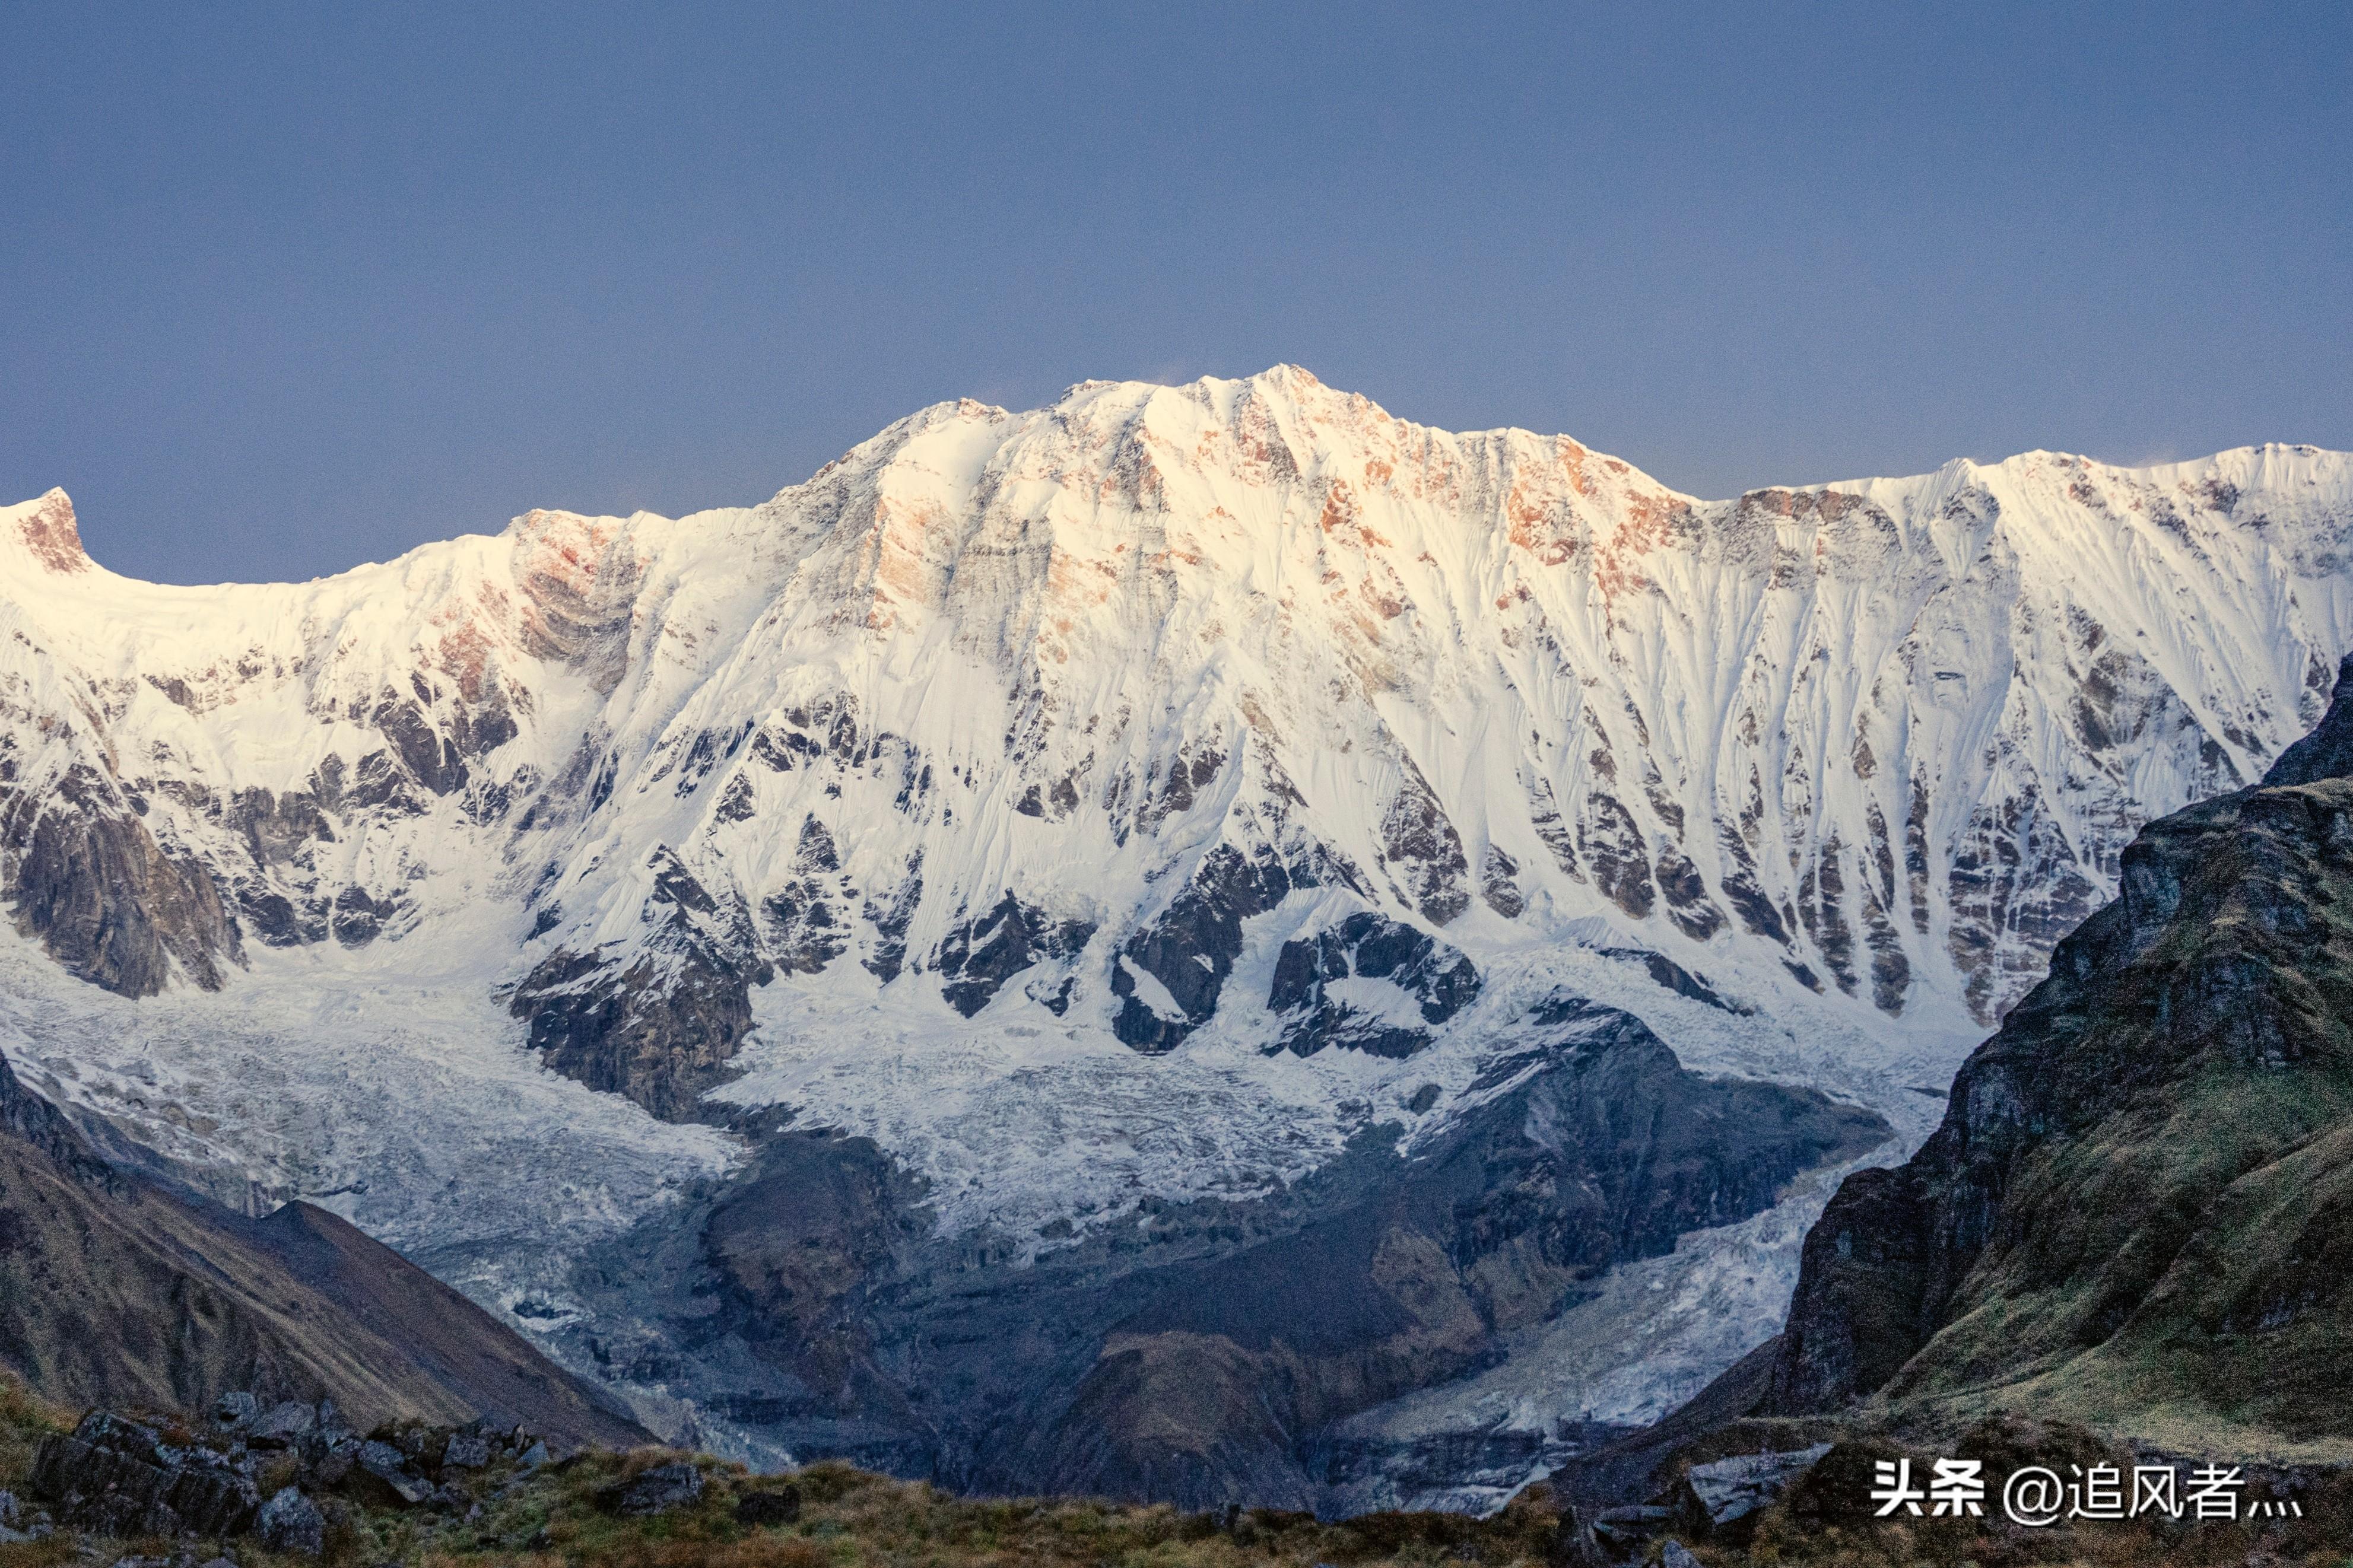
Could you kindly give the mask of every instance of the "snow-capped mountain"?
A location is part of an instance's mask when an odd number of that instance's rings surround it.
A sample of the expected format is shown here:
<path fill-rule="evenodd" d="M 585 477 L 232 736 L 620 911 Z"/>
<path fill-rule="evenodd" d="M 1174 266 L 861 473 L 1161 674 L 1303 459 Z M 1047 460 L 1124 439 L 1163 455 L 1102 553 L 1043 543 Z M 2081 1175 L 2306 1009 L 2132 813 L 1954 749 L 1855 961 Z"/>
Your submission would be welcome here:
<path fill-rule="evenodd" d="M 884 1252 L 903 1287 L 916 1233 L 991 1280 L 1188 1212 L 1271 1213 L 1377 1142 L 1409 1165 L 1528 1085 L 1527 1040 L 1653 1037 L 1698 1073 L 1827 1092 L 1915 1142 L 1959 1056 L 2038 977 L 2050 945 L 2113 890 L 2117 852 L 2145 821 L 2247 782 L 2317 717 L 2353 633 L 2353 458 L 2276 445 L 2141 470 L 2053 454 L 1701 502 L 1564 437 L 1429 430 L 1285 366 L 1243 381 L 1084 384 L 1026 415 L 965 402 L 923 410 L 763 505 L 671 519 L 546 513 L 310 584 L 177 588 L 123 580 L 88 560 L 62 492 L 0 511 L 0 871 L 24 941 L 7 953 L 6 1047 L 31 1081 L 194 1180 L 328 1200 L 675 1417 L 764 1426 L 727 1370 L 628 1285 L 686 1203 L 711 1205 L 697 1266 L 725 1268 L 730 1205 L 777 1175 L 779 1111 L 858 1143 L 878 1248 L 843 1252 L 840 1365 L 795 1351 L 794 1383 L 953 1472 L 875 1300 Z M 1818 1180 L 1792 1174 L 1861 1151 L 1828 1130 L 1760 1190 L 1683 1217 L 1738 1244 L 1731 1273 L 1686 1235 L 1678 1274 L 1616 1363 L 1532 1392 L 1524 1361 L 1463 1397 L 1486 1427 L 1640 1415 L 1772 1331 Z M 1479 1334 L 1531 1337 L 1593 1292 L 1548 1277 L 1525 1293 L 1478 1296 Z M 1368 1409 L 1455 1375 L 1479 1358 L 1435 1355 L 1314 1409 L 1360 1432 Z M 1042 1436 L 1025 1477 L 1126 1478 Z M 1247 1218 L 1186 1242 L 1193 1260 L 1266 1240 Z M 1660 1252 L 1648 1243 L 1577 1264 L 1587 1279 Z"/>

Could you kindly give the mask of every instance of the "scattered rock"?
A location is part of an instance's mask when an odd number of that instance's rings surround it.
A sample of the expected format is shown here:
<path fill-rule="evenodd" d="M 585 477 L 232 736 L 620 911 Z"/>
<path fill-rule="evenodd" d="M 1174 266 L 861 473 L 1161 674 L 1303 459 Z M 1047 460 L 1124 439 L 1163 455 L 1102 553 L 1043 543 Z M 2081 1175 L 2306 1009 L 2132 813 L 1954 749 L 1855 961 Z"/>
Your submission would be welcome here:
<path fill-rule="evenodd" d="M 325 1520 L 317 1506 L 296 1488 L 289 1485 L 277 1492 L 261 1507 L 255 1528 L 263 1544 L 273 1551 L 312 1557 L 320 1556 L 324 1549 Z"/>
<path fill-rule="evenodd" d="M 698 1501 L 703 1492 L 702 1474 L 692 1463 L 681 1461 L 650 1468 L 628 1482 L 607 1491 L 611 1508 L 627 1517 L 643 1517 L 663 1512 Z"/>
<path fill-rule="evenodd" d="M 734 1511 L 737 1522 L 752 1527 L 777 1526 L 793 1522 L 800 1516 L 802 1500 L 797 1485 L 787 1482 L 779 1486 L 747 1493 L 739 1500 Z"/>
<path fill-rule="evenodd" d="M 1831 1445 L 1823 1444 L 1804 1449 L 1739 1456 L 1693 1468 L 1677 1489 L 1673 1504 L 1679 1524 L 1704 1538 L 1739 1545 L 1755 1531 L 1756 1515 L 1830 1452 Z"/>

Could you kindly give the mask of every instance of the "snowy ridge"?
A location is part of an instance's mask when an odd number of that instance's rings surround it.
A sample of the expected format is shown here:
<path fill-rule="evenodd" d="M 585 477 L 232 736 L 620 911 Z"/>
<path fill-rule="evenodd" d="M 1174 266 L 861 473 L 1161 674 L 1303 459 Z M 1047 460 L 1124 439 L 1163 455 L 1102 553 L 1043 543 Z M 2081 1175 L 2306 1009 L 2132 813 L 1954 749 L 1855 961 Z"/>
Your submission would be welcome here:
<path fill-rule="evenodd" d="M 1451 1117 L 1535 998 L 1561 986 L 1644 1017 L 1691 1067 L 1819 1086 L 1866 1102 L 1916 1139 L 1954 1063 L 2113 883 L 2117 852 L 2142 822 L 2248 780 L 2315 719 L 2353 632 L 2353 458 L 2283 446 L 2136 470 L 2052 454 L 1702 502 L 1565 437 L 1430 430 L 1284 366 L 1242 381 L 1082 384 L 1038 412 L 946 403 L 910 416 L 763 505 L 671 519 L 543 513 L 309 584 L 177 588 L 129 581 L 88 561 L 62 491 L 0 510 L 0 879 L 19 918 L 4 1043 L 39 1084 L 194 1172 L 330 1200 L 504 1305 L 562 1271 L 460 1215 L 500 1191 L 498 1169 L 446 1152 L 485 1093 L 511 1135 L 566 1126 L 576 1192 L 533 1184 L 517 1226 L 617 1224 L 728 1165 L 730 1139 L 670 1120 L 775 1105 L 872 1137 L 926 1180 L 944 1230 L 1002 1232 L 1025 1257 L 1159 1198 L 1250 1194 L 1315 1167 L 1368 1123 L 1393 1121 L 1409 1145 Z M 167 1079 L 171 1095 L 142 1096 L 136 1060 L 94 1038 L 119 1014 Z M 399 1025 L 301 999 L 336 993 L 407 1001 Z M 337 1107 L 337 1059 L 369 1086 Z"/>

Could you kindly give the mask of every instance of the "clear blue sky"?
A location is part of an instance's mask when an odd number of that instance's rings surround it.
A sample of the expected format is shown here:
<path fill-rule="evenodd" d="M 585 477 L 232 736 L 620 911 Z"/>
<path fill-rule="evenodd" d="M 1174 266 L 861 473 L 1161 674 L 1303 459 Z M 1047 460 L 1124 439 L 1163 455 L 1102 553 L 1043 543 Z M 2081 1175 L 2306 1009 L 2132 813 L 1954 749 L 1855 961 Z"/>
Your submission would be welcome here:
<path fill-rule="evenodd" d="M 2343 4 L 1690 5 L 960 5 L 950 6 L 115 5 L 0 4 L 0 498 L 69 487 L 94 553 L 118 570 L 174 581 L 311 576 L 544 506 L 672 511 L 761 500 L 915 406 L 961 394 L 1027 407 L 1088 376 L 1184 379 L 1293 361 L 1418 421 L 1567 431 L 1698 493 L 1930 467 L 2041 446 L 2144 461 L 2274 438 L 2353 447 L 2353 6 Z"/>

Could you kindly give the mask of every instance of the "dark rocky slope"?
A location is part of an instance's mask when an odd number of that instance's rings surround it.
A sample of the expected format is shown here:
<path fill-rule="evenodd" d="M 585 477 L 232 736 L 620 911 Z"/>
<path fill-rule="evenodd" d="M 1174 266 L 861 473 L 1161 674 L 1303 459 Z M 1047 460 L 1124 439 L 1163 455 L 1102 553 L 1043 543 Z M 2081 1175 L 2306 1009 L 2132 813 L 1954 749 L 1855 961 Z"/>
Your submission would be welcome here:
<path fill-rule="evenodd" d="M 2153 823 L 2124 854 L 2121 895 L 2056 948 L 2049 974 L 1960 1070 L 1939 1131 L 1905 1166 L 1851 1176 L 1806 1242 L 1801 1279 L 1759 1410 L 1778 1415 L 1832 1411 L 1861 1402 L 1916 1425 L 1948 1426 L 1996 1407 L 2071 1419 L 2179 1450 L 2342 1458 L 2353 1451 L 2353 659 L 2318 730 L 2285 752 L 2261 784 Z"/>
<path fill-rule="evenodd" d="M 329 1397 L 364 1426 L 402 1417 L 453 1422 L 490 1414 L 570 1443 L 628 1444 L 647 1435 L 486 1313 L 338 1217 L 298 1202 L 258 1221 L 183 1196 L 99 1161 L 55 1109 L 23 1087 L 0 1059 L 0 1363 L 50 1399 L 192 1411 L 233 1390 L 306 1402 Z"/>
<path fill-rule="evenodd" d="M 1141 1223 L 1114 1226 L 1029 1261 L 987 1238 L 938 1238 L 923 1194 L 868 1141 L 800 1131 L 770 1138 L 757 1174 L 714 1194 L 699 1235 L 667 1217 L 579 1282 L 621 1301 L 635 1279 L 670 1280 L 663 1332 L 635 1347 L 601 1339 L 581 1352 L 672 1386 L 804 1458 L 832 1455 L 976 1491 L 1073 1491 L 1205 1506 L 1318 1506 L 1336 1476 L 1324 1436 L 1335 1423 L 1390 1398 L 1487 1365 L 1503 1334 L 1582 1301 L 1613 1264 L 1672 1251 L 1679 1235 L 1758 1213 L 1800 1173 L 1856 1157 L 1889 1135 L 1876 1115 L 1806 1090 L 1691 1074 L 1639 1019 L 1563 995 L 1539 1005 L 1472 1095 L 1476 1109 L 1408 1157 L 1397 1152 L 1397 1126 L 1377 1127 L 1339 1160 L 1261 1202 L 1154 1205 Z M 678 1342 L 693 1342 L 708 1373 L 661 1358 Z"/>

